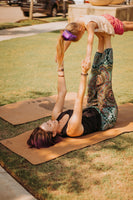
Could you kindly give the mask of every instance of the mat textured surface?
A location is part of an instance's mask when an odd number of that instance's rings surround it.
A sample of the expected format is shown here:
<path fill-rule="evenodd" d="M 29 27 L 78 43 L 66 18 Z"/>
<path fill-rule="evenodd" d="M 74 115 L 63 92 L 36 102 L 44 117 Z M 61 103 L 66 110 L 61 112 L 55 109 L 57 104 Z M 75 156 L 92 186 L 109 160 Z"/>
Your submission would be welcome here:
<path fill-rule="evenodd" d="M 42 97 L 35 99 L 28 100 L 26 101 L 22 101 L 10 104 L 5 105 L 0 107 L 0 117 L 12 124 L 15 125 L 21 124 L 37 120 L 51 115 L 52 111 L 56 101 L 57 95 L 53 95 L 53 96 L 46 97 Z M 76 93 L 68 93 L 66 96 L 64 108 L 64 110 L 73 108 L 75 97 L 76 99 Z"/>

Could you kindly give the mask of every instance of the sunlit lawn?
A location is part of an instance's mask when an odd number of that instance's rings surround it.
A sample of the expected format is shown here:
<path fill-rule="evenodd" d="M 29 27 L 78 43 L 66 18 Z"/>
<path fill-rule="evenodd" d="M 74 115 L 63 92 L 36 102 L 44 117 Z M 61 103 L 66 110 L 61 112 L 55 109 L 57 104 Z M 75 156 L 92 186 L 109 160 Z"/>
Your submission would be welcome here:
<path fill-rule="evenodd" d="M 59 33 L 57 32 L 50 33 L 40 34 L 36 36 L 15 39 L 8 41 L 4 41 L 0 43 L 0 68 L 1 72 L 0 77 L 0 88 L 1 96 L 0 103 L 1 105 L 16 101 L 21 100 L 28 98 L 34 98 L 42 95 L 42 96 L 56 93 L 56 82 L 57 78 L 56 73 L 57 69 L 55 61 L 55 49 L 56 43 Z M 133 61 L 133 43 L 132 36 L 133 38 L 133 33 L 125 33 L 125 36 L 116 36 L 112 39 L 114 54 L 113 86 L 113 87 L 118 104 L 125 102 L 129 102 L 133 100 L 133 89 L 132 85 L 133 69 L 132 65 Z M 67 85 L 68 91 L 77 91 L 79 82 L 80 72 L 80 66 L 81 60 L 85 57 L 86 45 L 87 40 L 85 35 L 82 40 L 77 43 L 73 43 L 66 53 L 65 58 L 65 68 Z M 93 51 L 93 56 L 96 49 L 96 45 L 97 41 L 95 40 Z"/>
<path fill-rule="evenodd" d="M 34 166 L 22 158 L 8 150 L 4 146 L 0 145 L 0 163 L 14 176 L 30 191 L 39 199 L 60 200 L 119 200 L 128 200 L 133 199 L 133 150 L 132 146 L 133 142 L 133 133 L 126 133 L 120 136 L 80 150 L 74 151 L 49 162 Z M 45 33 L 34 36 L 16 39 L 0 42 L 0 105 L 4 105 L 10 103 L 31 98 L 36 98 L 42 96 L 48 96 L 56 93 L 57 71 L 57 67 L 54 60 L 55 56 L 55 48 L 59 32 L 53 32 L 51 33 Z M 114 55 L 113 86 L 114 91 L 118 104 L 129 102 L 133 102 L 133 33 L 129 32 L 122 36 L 115 36 L 112 40 Z M 87 34 L 77 43 L 73 43 L 66 53 L 65 58 L 65 71 L 68 91 L 77 91 L 80 77 L 80 64 L 85 55 L 86 50 Z M 48 118 L 44 118 L 33 122 L 21 125 L 13 126 L 0 118 L 0 139 L 12 137 L 35 127 Z M 93 57 L 96 50 L 97 39 L 96 38 L 93 50 Z"/>

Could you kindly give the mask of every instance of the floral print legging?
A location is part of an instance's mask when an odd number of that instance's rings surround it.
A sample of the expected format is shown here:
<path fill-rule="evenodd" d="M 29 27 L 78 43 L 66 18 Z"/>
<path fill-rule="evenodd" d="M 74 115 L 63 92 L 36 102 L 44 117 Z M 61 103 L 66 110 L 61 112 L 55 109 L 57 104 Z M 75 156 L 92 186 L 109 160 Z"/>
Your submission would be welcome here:
<path fill-rule="evenodd" d="M 113 58 L 113 52 L 112 48 L 108 48 L 102 53 L 96 52 L 93 63 L 91 71 L 89 78 L 88 84 L 87 107 L 93 107 L 97 109 L 101 116 L 101 130 L 105 130 L 114 126 L 115 125 L 118 113 L 118 109 L 117 104 L 115 100 L 114 95 L 112 89 L 112 78 Z"/>

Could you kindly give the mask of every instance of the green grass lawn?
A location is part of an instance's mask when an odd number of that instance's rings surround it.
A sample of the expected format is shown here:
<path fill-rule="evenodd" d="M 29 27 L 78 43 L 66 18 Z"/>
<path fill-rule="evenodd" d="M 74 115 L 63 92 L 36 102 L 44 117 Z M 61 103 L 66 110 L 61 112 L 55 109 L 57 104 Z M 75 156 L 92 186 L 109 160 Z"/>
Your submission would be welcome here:
<path fill-rule="evenodd" d="M 34 166 L 24 159 L 8 150 L 4 146 L 0 145 L 0 164 L 28 190 L 40 200 L 71 200 L 128 200 L 133 199 L 133 146 L 133 132 L 123 134 L 117 137 L 67 154 L 49 162 Z M 0 42 L 0 105 L 2 105 L 23 100 L 56 94 L 56 90 L 57 74 L 56 76 L 57 67 L 54 60 L 55 56 L 55 48 L 59 32 L 46 33 L 28 37 L 14 39 Z M 133 39 L 133 33 L 131 32 L 121 36 L 115 36 L 112 40 L 114 54 L 113 87 L 118 105 L 128 102 L 133 102 Z M 79 82 L 81 68 L 80 67 L 81 60 L 84 58 L 86 50 L 87 35 L 86 35 L 77 43 L 73 43 L 66 53 L 65 58 L 65 68 L 67 87 L 68 91 L 77 91 Z M 0 139 L 12 137 L 32 129 L 49 118 L 45 118 L 39 120 L 21 125 L 14 126 L 5 121 L 0 118 Z M 96 50 L 97 38 L 95 41 L 93 51 L 93 57 Z"/>

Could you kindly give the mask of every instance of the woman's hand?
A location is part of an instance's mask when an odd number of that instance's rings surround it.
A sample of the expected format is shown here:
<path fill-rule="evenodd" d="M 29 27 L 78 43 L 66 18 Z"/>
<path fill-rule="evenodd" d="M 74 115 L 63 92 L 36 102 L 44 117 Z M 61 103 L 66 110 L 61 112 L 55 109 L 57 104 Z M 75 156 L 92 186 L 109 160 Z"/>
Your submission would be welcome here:
<path fill-rule="evenodd" d="M 81 65 L 82 73 L 86 74 L 91 67 L 91 62 L 89 58 L 86 58 L 86 59 L 82 61 Z"/>

